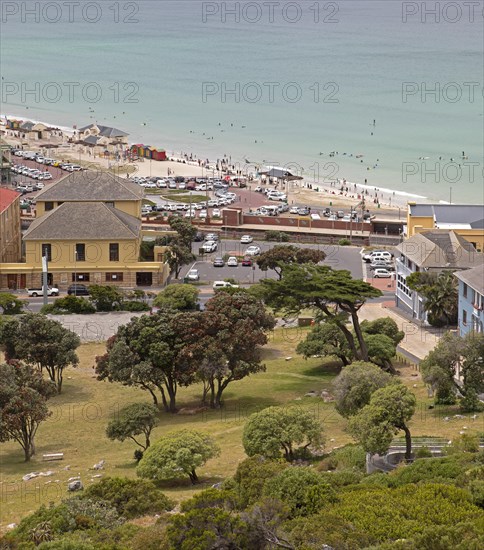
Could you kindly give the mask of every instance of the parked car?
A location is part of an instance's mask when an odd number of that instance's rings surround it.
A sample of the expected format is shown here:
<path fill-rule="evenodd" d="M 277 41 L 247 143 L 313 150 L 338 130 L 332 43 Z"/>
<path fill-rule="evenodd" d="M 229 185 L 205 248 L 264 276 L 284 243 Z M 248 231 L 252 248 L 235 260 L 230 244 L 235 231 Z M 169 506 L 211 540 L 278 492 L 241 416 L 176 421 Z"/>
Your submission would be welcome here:
<path fill-rule="evenodd" d="M 253 242 L 253 237 L 250 235 L 243 235 L 240 240 L 241 244 L 249 244 Z"/>
<path fill-rule="evenodd" d="M 261 253 L 261 249 L 259 246 L 255 245 L 248 247 L 245 252 L 245 255 L 250 256 L 255 256 L 260 254 Z"/>
<path fill-rule="evenodd" d="M 212 285 L 214 290 L 222 288 L 239 288 L 239 285 L 236 285 L 226 281 L 214 281 L 213 285 Z"/>
<path fill-rule="evenodd" d="M 341 219 L 344 218 L 345 214 L 344 211 L 340 210 L 338 211 L 337 212 L 337 218 Z"/>
<path fill-rule="evenodd" d="M 234 256 L 232 256 L 228 258 L 227 262 L 227 266 L 232 267 L 237 267 L 238 265 L 238 261 L 236 257 Z"/>
<path fill-rule="evenodd" d="M 381 250 L 379 251 L 374 251 L 368 254 L 364 254 L 363 256 L 363 260 L 364 260 L 368 263 L 370 263 L 379 260 L 391 261 L 393 256 L 390 252 Z"/>
<path fill-rule="evenodd" d="M 220 209 L 216 208 L 215 207 L 212 211 L 212 217 L 221 217 L 221 213 Z"/>
<path fill-rule="evenodd" d="M 89 296 L 89 292 L 88 288 L 83 284 L 75 283 L 71 285 L 68 288 L 67 294 L 69 295 L 82 296 Z"/>
<path fill-rule="evenodd" d="M 310 212 L 308 208 L 299 208 L 298 211 L 298 215 L 302 216 L 306 216 L 309 215 Z"/>
<path fill-rule="evenodd" d="M 290 214 L 298 214 L 299 212 L 299 208 L 297 207 L 291 207 L 289 211 Z"/>
<path fill-rule="evenodd" d="M 205 237 L 204 238 L 204 234 L 200 232 L 197 232 L 194 237 L 194 242 L 203 242 Z"/>
<path fill-rule="evenodd" d="M 373 277 L 376 278 L 391 278 L 392 274 L 388 269 L 380 268 L 378 268 L 374 270 Z"/>
<path fill-rule="evenodd" d="M 196 269 L 192 269 L 190 270 L 189 270 L 186 277 L 188 280 L 197 281 L 200 279 L 200 275 L 198 270 Z"/>
<path fill-rule="evenodd" d="M 202 248 L 205 253 L 211 253 L 216 251 L 217 249 L 217 243 L 214 241 L 207 241 L 203 244 Z"/>
<path fill-rule="evenodd" d="M 40 287 L 42 288 L 27 289 L 27 294 L 28 292 L 29 297 L 33 297 L 42 296 L 44 287 Z M 47 295 L 50 296 L 59 296 L 59 289 L 55 287 L 47 287 Z"/>
<path fill-rule="evenodd" d="M 331 209 L 328 207 L 326 207 L 323 212 L 323 215 L 326 217 L 330 217 L 331 213 Z"/>
<path fill-rule="evenodd" d="M 222 257 L 216 257 L 213 262 L 213 267 L 224 267 L 225 263 Z"/>
<path fill-rule="evenodd" d="M 249 256 L 245 256 L 241 263 L 242 266 L 252 266 L 253 262 L 251 257 Z"/>
<path fill-rule="evenodd" d="M 214 233 L 210 233 L 206 235 L 205 238 L 206 241 L 217 241 L 218 239 L 218 234 Z"/>

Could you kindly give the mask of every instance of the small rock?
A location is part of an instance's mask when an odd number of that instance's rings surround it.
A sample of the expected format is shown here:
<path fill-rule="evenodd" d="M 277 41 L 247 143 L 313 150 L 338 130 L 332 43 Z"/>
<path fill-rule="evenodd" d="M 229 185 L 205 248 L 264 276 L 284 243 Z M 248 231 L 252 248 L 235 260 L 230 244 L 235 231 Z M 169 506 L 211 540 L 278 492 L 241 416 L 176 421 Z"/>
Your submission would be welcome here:
<path fill-rule="evenodd" d="M 98 463 L 93 466 L 93 469 L 96 470 L 100 470 L 104 469 L 105 460 L 103 459 Z"/>
<path fill-rule="evenodd" d="M 464 425 L 463 430 L 467 430 L 468 428 L 469 427 L 465 426 Z"/>
<path fill-rule="evenodd" d="M 72 492 L 76 491 L 83 490 L 83 485 L 81 481 L 79 480 L 75 481 L 73 481 L 68 484 L 68 491 Z"/>
<path fill-rule="evenodd" d="M 290 361 L 292 358 L 293 357 L 289 356 L 285 358 L 286 361 Z"/>
<path fill-rule="evenodd" d="M 416 388 L 419 386 L 417 384 L 413 384 L 413 387 Z"/>
<path fill-rule="evenodd" d="M 7 525 L 7 529 L 11 530 L 12 529 L 16 528 L 17 526 L 17 524 L 16 523 L 12 523 Z"/>

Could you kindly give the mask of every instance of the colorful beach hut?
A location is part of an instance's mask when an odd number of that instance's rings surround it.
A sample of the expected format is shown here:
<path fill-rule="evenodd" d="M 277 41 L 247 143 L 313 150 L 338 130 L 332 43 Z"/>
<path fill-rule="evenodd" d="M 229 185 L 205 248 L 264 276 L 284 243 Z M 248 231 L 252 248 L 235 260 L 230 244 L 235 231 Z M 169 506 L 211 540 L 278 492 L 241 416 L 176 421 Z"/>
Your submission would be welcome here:
<path fill-rule="evenodd" d="M 163 149 L 159 149 L 153 148 L 152 153 L 152 159 L 154 160 L 161 161 L 165 161 L 167 160 L 166 151 Z"/>

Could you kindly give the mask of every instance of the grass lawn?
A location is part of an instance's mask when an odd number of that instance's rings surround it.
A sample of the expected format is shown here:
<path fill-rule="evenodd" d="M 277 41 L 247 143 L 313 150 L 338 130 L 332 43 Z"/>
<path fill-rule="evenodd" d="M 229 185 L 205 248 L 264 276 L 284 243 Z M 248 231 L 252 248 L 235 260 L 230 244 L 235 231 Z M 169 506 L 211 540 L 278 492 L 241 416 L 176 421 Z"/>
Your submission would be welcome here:
<path fill-rule="evenodd" d="M 104 352 L 104 344 L 84 344 L 79 350 L 80 368 L 65 371 L 63 393 L 49 401 L 53 416 L 40 426 L 36 440 L 37 453 L 29 463 L 24 463 L 21 447 L 13 442 L 3 443 L 0 448 L 1 488 L 0 529 L 49 502 L 58 501 L 67 496 L 67 479 L 80 475 L 85 486 L 95 482 L 93 465 L 102 459 L 106 460 L 103 476 L 136 476 L 133 455 L 135 446 L 131 441 L 113 442 L 104 436 L 105 426 L 118 410 L 127 404 L 139 401 L 151 402 L 149 395 L 141 390 L 95 380 L 93 368 L 95 356 Z M 178 501 L 234 473 L 238 463 L 245 457 L 241 441 L 243 426 L 249 415 L 267 406 L 290 404 L 309 409 L 321 420 L 325 430 L 328 451 L 352 440 L 345 430 L 346 422 L 334 410 L 334 405 L 317 398 L 303 397 L 309 390 L 330 389 L 331 381 L 337 372 L 337 366 L 328 359 L 313 358 L 306 361 L 294 353 L 295 344 L 305 335 L 305 329 L 279 329 L 272 334 L 264 353 L 267 371 L 230 385 L 225 394 L 225 407 L 219 411 L 207 411 L 189 415 L 160 413 L 160 421 L 151 438 L 153 442 L 171 429 L 192 428 L 209 433 L 217 440 L 222 450 L 219 457 L 208 462 L 199 472 L 202 483 L 193 488 L 188 481 L 164 484 L 164 490 L 169 496 Z M 401 366 L 402 379 L 418 396 L 419 408 L 411 424 L 412 434 L 454 438 L 466 424 L 469 432 L 482 430 L 481 422 L 469 419 L 444 422 L 443 417 L 458 413 L 456 409 L 428 410 L 432 400 L 427 397 L 426 389 L 411 367 Z M 179 388 L 179 408 L 198 408 L 201 386 Z M 22 476 L 29 472 L 53 470 L 54 474 L 49 477 L 38 477 L 27 482 L 22 482 Z M 65 460 L 57 462 L 42 462 L 42 454 L 63 451 Z"/>

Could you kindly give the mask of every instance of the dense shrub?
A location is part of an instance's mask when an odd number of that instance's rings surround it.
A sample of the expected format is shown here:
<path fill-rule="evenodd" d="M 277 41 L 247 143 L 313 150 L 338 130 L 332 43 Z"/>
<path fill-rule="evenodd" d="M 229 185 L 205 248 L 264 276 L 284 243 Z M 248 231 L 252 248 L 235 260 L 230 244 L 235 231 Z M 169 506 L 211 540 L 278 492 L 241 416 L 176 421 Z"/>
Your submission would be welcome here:
<path fill-rule="evenodd" d="M 339 246 L 347 246 L 351 245 L 351 241 L 349 239 L 343 238 L 339 240 L 338 243 Z"/>
<path fill-rule="evenodd" d="M 88 314 L 96 312 L 94 305 L 84 298 L 71 295 L 65 297 L 56 299 L 52 304 L 48 304 L 42 307 L 41 313 L 46 314 L 64 314 L 68 313 L 79 314 Z"/>
<path fill-rule="evenodd" d="M 288 463 L 283 460 L 270 460 L 258 455 L 246 459 L 239 464 L 234 477 L 237 487 L 238 493 L 242 506 L 247 506 L 253 504 L 261 498 L 265 482 L 279 474 L 288 467 Z"/>
<path fill-rule="evenodd" d="M 279 499 L 289 507 L 291 512 L 292 517 L 300 516 L 304 516 L 316 513 L 323 507 L 329 503 L 336 502 L 337 498 L 334 490 L 321 475 L 312 469 L 307 467 L 291 467 L 286 469 L 276 476 L 265 483 L 263 491 L 264 495 L 270 497 Z"/>
<path fill-rule="evenodd" d="M 143 515 L 159 513 L 173 509 L 173 503 L 166 497 L 162 491 L 157 488 L 153 482 L 145 480 L 122 478 L 105 478 L 87 488 L 84 493 L 80 498 L 87 499 L 101 500 L 107 502 L 117 510 L 118 514 L 128 518 L 138 517 Z"/>
<path fill-rule="evenodd" d="M 147 311 L 151 308 L 150 307 L 147 303 L 136 301 L 132 300 L 134 301 L 123 301 L 120 307 L 121 311 L 138 312 Z"/>
<path fill-rule="evenodd" d="M 265 236 L 266 241 L 287 242 L 289 242 L 289 236 L 287 233 L 280 231 L 272 230 L 268 230 L 270 231 L 266 231 Z"/>
<path fill-rule="evenodd" d="M 329 470 L 354 470 L 362 472 L 366 472 L 366 453 L 361 446 L 351 444 L 335 450 L 326 458 L 324 462 Z"/>

